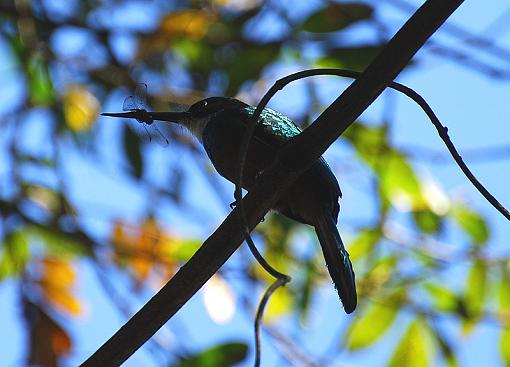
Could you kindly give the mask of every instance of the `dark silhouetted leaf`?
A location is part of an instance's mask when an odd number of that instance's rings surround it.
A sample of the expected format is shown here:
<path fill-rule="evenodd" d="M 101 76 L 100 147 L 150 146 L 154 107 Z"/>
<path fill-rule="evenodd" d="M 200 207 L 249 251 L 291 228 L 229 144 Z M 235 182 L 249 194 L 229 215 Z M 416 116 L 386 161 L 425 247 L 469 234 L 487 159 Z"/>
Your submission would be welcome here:
<path fill-rule="evenodd" d="M 141 143 L 139 138 L 137 134 L 131 130 L 130 126 L 125 126 L 124 131 L 123 141 L 123 145 L 126 156 L 131 167 L 131 174 L 135 177 L 140 179 L 143 171 L 143 160 L 141 152 Z"/>
<path fill-rule="evenodd" d="M 324 33 L 337 31 L 359 21 L 371 18 L 373 11 L 372 7 L 361 3 L 345 3 L 341 4 L 337 3 L 329 3 L 326 7 L 310 15 L 304 22 L 302 26 L 302 29 L 309 32 L 320 33 Z"/>
<path fill-rule="evenodd" d="M 233 342 L 215 346 L 200 353 L 183 359 L 178 363 L 173 366 L 175 367 L 226 367 L 235 365 L 243 361 L 246 357 L 248 347 L 243 343 L 237 342 Z"/>

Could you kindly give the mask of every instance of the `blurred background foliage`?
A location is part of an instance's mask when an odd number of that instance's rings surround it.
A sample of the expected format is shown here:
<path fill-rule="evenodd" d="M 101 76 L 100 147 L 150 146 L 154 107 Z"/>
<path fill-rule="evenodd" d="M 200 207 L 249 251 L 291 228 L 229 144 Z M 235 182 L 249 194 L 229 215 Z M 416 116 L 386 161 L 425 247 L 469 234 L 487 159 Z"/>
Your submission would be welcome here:
<path fill-rule="evenodd" d="M 75 365 L 94 351 L 117 326 L 97 334 L 92 329 L 77 339 L 71 330 L 88 328 L 78 320 L 94 318 L 103 313 L 95 300 L 82 297 L 80 278 L 84 267 L 93 271 L 95 286 L 102 289 L 124 320 L 183 265 L 227 213 L 233 187 L 217 176 L 198 143 L 179 127 L 171 131 L 170 144 L 166 149 L 139 140 L 128 124 L 97 117 L 101 111 L 119 112 L 126 97 L 140 81 L 147 84 L 153 110 L 179 109 L 209 95 L 235 96 L 254 105 L 275 79 L 295 70 L 319 66 L 363 70 L 392 34 L 387 20 L 376 13 L 379 2 L 290 2 L 248 0 L 174 1 L 91 1 L 22 0 L 0 2 L 0 38 L 3 106 L 0 111 L 0 281 L 15 286 L 16 321 L 26 343 L 14 364 L 49 366 Z M 423 178 L 415 167 L 415 151 L 396 146 L 392 134 L 391 103 L 386 104 L 377 119 L 357 121 L 327 155 L 341 182 L 350 181 L 371 205 L 353 214 L 342 210 L 339 223 L 354 264 L 359 292 L 359 307 L 352 317 L 343 316 L 337 298 L 331 297 L 336 317 L 319 332 L 334 337 L 333 345 L 319 353 L 302 348 L 303 338 L 318 317 L 313 310 L 326 292 L 333 291 L 311 229 L 270 213 L 253 234 L 270 264 L 294 277 L 290 285 L 274 293 L 266 313 L 263 351 L 281 364 L 332 366 L 361 351 L 369 352 L 384 339 L 392 339 L 389 359 L 376 359 L 379 365 L 401 366 L 458 365 L 458 345 L 482 323 L 489 323 L 500 330 L 492 351 L 510 366 L 510 269 L 508 256 L 489 247 L 492 230 L 489 220 L 461 196 L 449 196 L 437 180 Z M 260 295 L 271 281 L 244 248 L 202 290 L 204 310 L 219 328 L 241 312 L 250 324 Z M 210 339 L 207 347 L 197 348 L 184 330 L 194 316 L 187 313 L 179 325 L 169 323 L 170 341 L 155 338 L 142 348 L 154 365 L 189 366 L 251 365 L 251 327 L 227 340 Z M 342 89 L 346 81 L 335 81 L 333 95 L 324 96 L 321 78 L 291 85 L 273 104 L 305 127 Z M 446 52 L 436 43 L 431 50 L 464 67 L 473 68 L 470 59 Z M 503 73 L 484 63 L 472 71 L 503 78 Z M 388 1 L 407 11 L 404 2 Z M 419 61 L 406 72 L 417 72 Z M 464 265 L 460 271 L 454 265 L 460 260 Z M 84 338 L 92 340 L 83 348 Z"/>

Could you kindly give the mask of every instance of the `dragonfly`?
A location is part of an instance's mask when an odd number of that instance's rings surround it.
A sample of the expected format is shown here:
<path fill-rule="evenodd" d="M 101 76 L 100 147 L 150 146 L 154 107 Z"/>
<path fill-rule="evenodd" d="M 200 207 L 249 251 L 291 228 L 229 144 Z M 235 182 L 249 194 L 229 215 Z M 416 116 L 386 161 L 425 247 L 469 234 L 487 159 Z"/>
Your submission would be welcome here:
<path fill-rule="evenodd" d="M 166 147 L 169 143 L 168 135 L 163 132 L 168 132 L 168 124 L 177 120 L 182 116 L 182 112 L 156 112 L 148 111 L 147 104 L 147 85 L 144 83 L 138 83 L 133 94 L 124 99 L 122 110 L 126 112 L 118 113 L 101 113 L 102 116 L 125 118 L 130 118 L 136 120 L 131 125 L 139 137 L 144 141 L 154 142 Z"/>

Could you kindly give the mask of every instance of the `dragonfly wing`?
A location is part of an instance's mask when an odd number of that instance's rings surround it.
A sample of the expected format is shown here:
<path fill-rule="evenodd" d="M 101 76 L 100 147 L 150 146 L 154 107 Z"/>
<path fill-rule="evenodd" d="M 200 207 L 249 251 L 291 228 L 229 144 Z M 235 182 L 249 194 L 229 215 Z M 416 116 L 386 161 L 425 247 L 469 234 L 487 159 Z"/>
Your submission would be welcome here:
<path fill-rule="evenodd" d="M 169 127 L 171 123 L 167 123 L 158 121 L 155 121 L 148 125 L 147 126 L 150 134 L 153 141 L 157 143 L 162 146 L 167 146 L 169 143 L 170 131 Z"/>
<path fill-rule="evenodd" d="M 137 109 L 136 105 L 135 104 L 135 100 L 133 96 L 131 95 L 127 97 L 126 97 L 123 103 L 122 109 L 124 110 L 122 111 L 131 111 Z"/>
<path fill-rule="evenodd" d="M 147 110 L 147 84 L 143 83 L 138 83 L 135 89 L 134 96 L 134 100 L 136 108 L 140 109 L 144 109 Z"/>

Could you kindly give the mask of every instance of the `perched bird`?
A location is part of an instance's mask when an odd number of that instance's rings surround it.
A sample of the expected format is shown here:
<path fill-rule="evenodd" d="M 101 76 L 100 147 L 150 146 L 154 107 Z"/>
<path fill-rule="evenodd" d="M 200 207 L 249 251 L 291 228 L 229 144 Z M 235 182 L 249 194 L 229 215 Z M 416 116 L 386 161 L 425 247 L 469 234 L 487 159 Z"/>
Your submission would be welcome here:
<path fill-rule="evenodd" d="M 338 182 L 322 156 L 288 188 L 284 191 L 273 209 L 294 220 L 314 227 L 320 243 L 328 269 L 344 307 L 346 313 L 352 313 L 356 307 L 357 299 L 355 284 L 355 277 L 349 257 L 336 227 L 339 210 L 338 200 L 341 194 Z M 184 112 L 152 112 L 137 108 L 125 113 L 103 113 L 102 115 L 116 117 L 135 118 L 140 122 L 150 125 L 153 121 L 167 121 L 179 124 L 187 128 L 203 145 L 216 170 L 225 178 L 235 183 L 238 176 L 238 158 L 246 126 L 256 108 L 236 99 L 221 97 L 212 97 L 197 102 Z M 261 113 L 248 149 L 242 185 L 248 191 L 253 187 L 259 174 L 272 164 L 279 149 L 294 136 L 298 135 L 301 131 L 291 119 L 267 107 Z"/>

